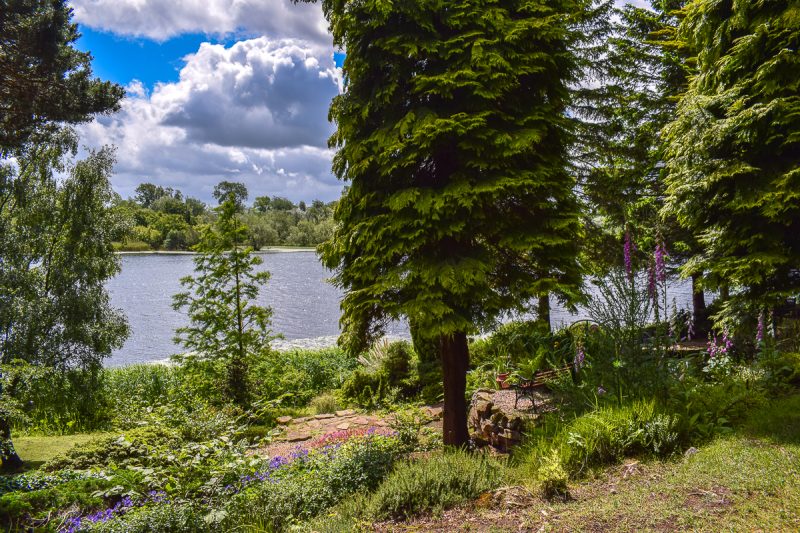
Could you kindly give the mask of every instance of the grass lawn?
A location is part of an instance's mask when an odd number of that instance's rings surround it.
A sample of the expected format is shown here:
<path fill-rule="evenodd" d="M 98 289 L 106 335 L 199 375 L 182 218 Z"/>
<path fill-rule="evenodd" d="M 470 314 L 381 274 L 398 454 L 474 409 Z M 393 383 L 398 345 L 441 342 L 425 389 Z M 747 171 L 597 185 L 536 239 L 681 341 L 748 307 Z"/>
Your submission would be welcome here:
<path fill-rule="evenodd" d="M 800 531 L 800 394 L 773 402 L 752 415 L 747 422 L 733 433 L 699 446 L 696 452 L 668 461 L 639 462 L 629 458 L 621 465 L 609 468 L 596 478 L 570 486 L 571 498 L 564 502 L 546 502 L 522 487 L 506 487 L 464 506 L 444 512 L 438 516 L 418 519 L 408 523 L 378 524 L 378 530 L 449 531 L 713 531 L 733 530 Z"/>
<path fill-rule="evenodd" d="M 13 439 L 14 445 L 17 452 L 25 463 L 26 469 L 31 470 L 36 469 L 50 459 L 74 446 L 83 444 L 93 439 L 103 435 L 103 433 L 91 433 L 87 434 L 79 434 L 55 436 L 29 436 L 17 437 Z"/>

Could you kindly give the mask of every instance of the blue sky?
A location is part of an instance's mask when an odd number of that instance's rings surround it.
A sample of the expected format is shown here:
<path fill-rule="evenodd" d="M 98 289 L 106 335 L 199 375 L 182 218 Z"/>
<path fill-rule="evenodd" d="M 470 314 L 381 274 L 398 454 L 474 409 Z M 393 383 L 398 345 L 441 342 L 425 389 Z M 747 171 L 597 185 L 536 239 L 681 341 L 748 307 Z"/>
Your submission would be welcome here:
<path fill-rule="evenodd" d="M 92 52 L 94 73 L 101 78 L 126 86 L 134 80 L 140 80 L 150 91 L 157 82 L 173 82 L 178 80 L 180 71 L 184 64 L 184 57 L 197 51 L 200 45 L 205 42 L 230 46 L 238 40 L 233 36 L 216 37 L 198 33 L 178 35 L 162 42 L 142 37 L 121 36 L 108 31 L 98 31 L 88 27 L 80 26 L 81 36 L 77 43 L 77 49 Z M 341 67 L 345 55 L 340 52 L 332 52 L 336 66 Z"/>
<path fill-rule="evenodd" d="M 202 42 L 222 43 L 228 46 L 237 41 L 232 38 L 217 40 L 203 34 L 192 34 L 180 35 L 163 42 L 158 42 L 147 38 L 122 36 L 106 31 L 98 31 L 81 25 L 80 30 L 82 35 L 77 44 L 78 49 L 91 52 L 93 56 L 93 70 L 98 77 L 126 86 L 135 79 L 141 81 L 150 89 L 158 82 L 172 82 L 178 80 L 180 70 L 184 64 L 183 58 L 187 55 L 196 52 Z"/>

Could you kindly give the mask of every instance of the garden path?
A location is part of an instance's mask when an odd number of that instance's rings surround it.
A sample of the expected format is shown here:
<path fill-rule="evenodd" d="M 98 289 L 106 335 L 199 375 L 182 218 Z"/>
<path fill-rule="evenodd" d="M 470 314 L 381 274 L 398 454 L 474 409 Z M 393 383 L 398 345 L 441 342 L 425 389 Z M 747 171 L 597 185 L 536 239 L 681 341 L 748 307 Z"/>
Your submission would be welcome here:
<path fill-rule="evenodd" d="M 288 416 L 277 418 L 281 434 L 270 443 L 258 449 L 257 453 L 261 455 L 274 456 L 284 456 L 300 447 L 305 447 L 331 435 L 364 433 L 369 431 L 386 434 L 392 431 L 391 426 L 394 414 L 390 413 L 370 413 L 348 409 L 329 413 L 295 418 Z M 427 425 L 441 431 L 442 404 L 422 407 L 422 412 L 429 421 Z"/>

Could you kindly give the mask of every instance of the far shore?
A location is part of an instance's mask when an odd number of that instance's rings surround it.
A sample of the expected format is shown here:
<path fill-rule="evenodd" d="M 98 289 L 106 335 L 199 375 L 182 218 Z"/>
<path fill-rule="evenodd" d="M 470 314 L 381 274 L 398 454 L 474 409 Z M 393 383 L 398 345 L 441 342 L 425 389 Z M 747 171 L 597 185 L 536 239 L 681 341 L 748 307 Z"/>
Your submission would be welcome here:
<path fill-rule="evenodd" d="M 303 252 L 316 252 L 316 247 L 301 247 L 279 246 L 272 246 L 270 247 L 265 247 L 255 251 L 252 253 L 280 253 Z M 197 255 L 198 252 L 188 251 L 177 251 L 155 250 L 147 250 L 145 251 L 117 251 L 116 253 L 120 255 Z"/>

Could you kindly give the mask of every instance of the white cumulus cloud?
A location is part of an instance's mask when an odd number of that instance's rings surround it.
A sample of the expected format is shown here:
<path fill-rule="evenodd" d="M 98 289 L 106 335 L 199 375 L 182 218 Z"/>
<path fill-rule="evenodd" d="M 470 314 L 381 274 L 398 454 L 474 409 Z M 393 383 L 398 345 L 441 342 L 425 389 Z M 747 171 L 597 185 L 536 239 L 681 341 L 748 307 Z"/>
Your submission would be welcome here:
<path fill-rule="evenodd" d="M 187 56 L 178 82 L 157 84 L 150 93 L 139 81 L 130 84 L 120 112 L 81 127 L 82 139 L 89 147 L 113 143 L 117 148 L 115 187 L 123 196 L 129 196 L 138 184 L 145 181 L 181 188 L 187 193 L 209 201 L 215 184 L 222 180 L 242 181 L 247 185 L 252 197 L 265 194 L 287 196 L 295 200 L 336 199 L 342 186 L 330 173 L 331 152 L 326 148 L 326 139 L 334 130 L 327 120 L 327 107 L 339 90 L 340 76 L 328 51 L 297 40 L 272 40 L 262 37 L 238 42 L 230 47 L 203 43 L 197 52 Z"/>
<path fill-rule="evenodd" d="M 202 33 L 218 35 L 242 32 L 249 35 L 266 35 L 272 38 L 294 38 L 306 40 L 321 45 L 331 46 L 331 39 L 319 4 L 295 3 L 291 0 L 72 0 L 71 4 L 74 10 L 75 20 L 81 24 L 100 30 L 110 31 L 116 34 L 150 38 L 161 41 L 186 33 Z"/>

